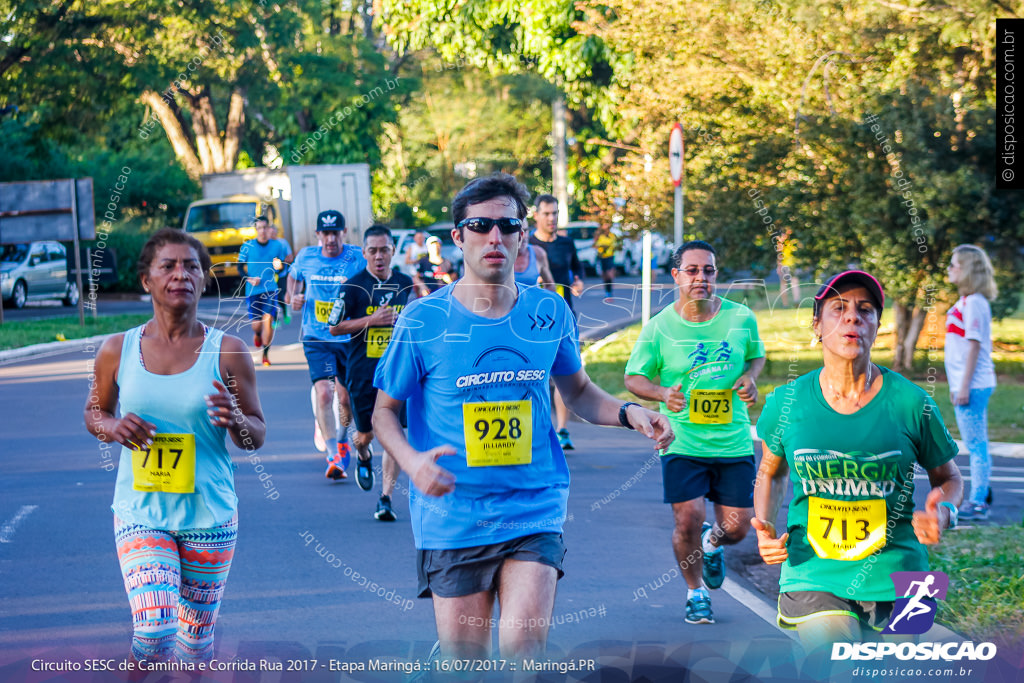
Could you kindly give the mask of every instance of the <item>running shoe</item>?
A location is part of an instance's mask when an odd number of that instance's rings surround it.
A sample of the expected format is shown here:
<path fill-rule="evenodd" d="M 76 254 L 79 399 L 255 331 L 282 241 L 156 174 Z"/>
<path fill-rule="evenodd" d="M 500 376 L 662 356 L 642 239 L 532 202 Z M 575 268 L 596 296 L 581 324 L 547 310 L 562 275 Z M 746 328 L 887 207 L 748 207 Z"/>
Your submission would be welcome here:
<path fill-rule="evenodd" d="M 261 334 L 258 332 L 254 332 L 254 346 L 257 348 L 261 348 L 263 344 Z"/>
<path fill-rule="evenodd" d="M 405 679 L 405 683 L 432 683 L 436 680 L 440 680 L 440 674 L 436 677 L 433 675 L 438 668 L 435 662 L 441 659 L 440 641 L 436 641 L 427 657 L 423 667 L 418 671 L 413 672 Z"/>
<path fill-rule="evenodd" d="M 390 522 L 396 521 L 396 516 L 392 509 L 390 497 L 386 495 L 381 495 L 379 499 L 374 517 L 379 521 Z"/>
<path fill-rule="evenodd" d="M 968 502 L 959 509 L 958 516 L 960 520 L 985 520 L 989 518 L 990 514 L 990 509 L 988 504 L 979 504 Z"/>
<path fill-rule="evenodd" d="M 693 598 L 687 600 L 686 609 L 685 621 L 690 624 L 713 624 L 715 622 L 711 608 L 711 602 L 709 597 L 704 591 L 696 594 Z"/>
<path fill-rule="evenodd" d="M 269 359 L 269 347 L 263 348 L 262 361 L 262 365 L 265 367 L 271 367 L 271 362 Z"/>
<path fill-rule="evenodd" d="M 705 551 L 704 556 L 702 576 L 705 584 L 708 588 L 717 589 L 722 586 L 725 576 L 724 552 L 722 548 L 718 548 L 714 551 L 709 553 Z M 702 527 L 701 542 L 703 545 L 706 535 L 710 533 L 713 528 L 711 524 L 704 522 Z"/>
<path fill-rule="evenodd" d="M 347 441 L 338 441 L 338 454 L 340 458 L 340 467 L 346 472 L 351 460 L 351 449 Z"/>
<path fill-rule="evenodd" d="M 565 428 L 564 428 L 557 431 L 558 442 L 563 450 L 574 450 L 574 446 L 570 438 L 569 431 Z"/>
<path fill-rule="evenodd" d="M 356 479 L 358 486 L 364 491 L 372 491 L 374 480 L 374 476 L 372 468 L 372 450 L 369 456 L 366 460 L 357 458 Z"/>
<path fill-rule="evenodd" d="M 346 479 L 347 477 L 345 470 L 340 467 L 337 462 L 331 461 L 328 464 L 325 474 L 326 479 L 339 480 Z"/>

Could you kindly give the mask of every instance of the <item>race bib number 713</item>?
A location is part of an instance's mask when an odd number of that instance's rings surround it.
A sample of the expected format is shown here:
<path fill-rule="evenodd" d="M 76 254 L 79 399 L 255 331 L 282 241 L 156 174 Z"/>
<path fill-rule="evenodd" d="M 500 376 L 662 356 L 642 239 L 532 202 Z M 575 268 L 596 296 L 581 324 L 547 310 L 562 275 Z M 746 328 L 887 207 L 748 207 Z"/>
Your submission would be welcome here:
<path fill-rule="evenodd" d="M 808 499 L 808 518 L 807 531 L 808 541 L 818 556 L 825 559 L 848 560 L 861 560 L 885 546 L 887 514 L 884 499 L 874 499 L 854 501 L 840 501 L 811 496 Z"/>

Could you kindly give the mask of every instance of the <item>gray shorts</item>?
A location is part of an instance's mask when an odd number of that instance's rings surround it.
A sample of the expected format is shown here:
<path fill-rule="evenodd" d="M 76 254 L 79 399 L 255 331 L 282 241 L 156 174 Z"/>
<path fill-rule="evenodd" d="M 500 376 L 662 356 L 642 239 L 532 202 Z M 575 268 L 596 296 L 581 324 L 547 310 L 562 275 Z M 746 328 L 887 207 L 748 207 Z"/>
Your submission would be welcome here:
<path fill-rule="evenodd" d="M 847 616 L 857 619 L 862 625 L 875 631 L 883 630 L 890 619 L 894 601 L 860 601 L 841 598 L 831 593 L 822 591 L 793 591 L 780 593 L 778 604 L 778 623 L 781 628 L 793 629 L 806 620 L 824 616 Z"/>
<path fill-rule="evenodd" d="M 564 574 L 562 566 L 566 548 L 561 534 L 549 532 L 534 534 L 499 543 L 456 549 L 441 550 L 421 549 L 417 552 L 418 598 L 428 598 L 435 594 L 445 598 L 461 597 L 485 591 L 497 591 L 500 571 L 505 559 L 536 562 L 556 568 L 559 580 Z"/>

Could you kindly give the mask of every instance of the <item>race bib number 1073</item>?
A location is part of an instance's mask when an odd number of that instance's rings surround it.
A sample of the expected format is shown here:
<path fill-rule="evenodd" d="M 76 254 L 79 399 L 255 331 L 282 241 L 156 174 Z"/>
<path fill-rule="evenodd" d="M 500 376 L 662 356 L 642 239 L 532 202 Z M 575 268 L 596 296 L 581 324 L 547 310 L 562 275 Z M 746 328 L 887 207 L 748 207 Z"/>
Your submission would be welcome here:
<path fill-rule="evenodd" d="M 694 390 L 690 392 L 688 401 L 690 422 L 694 424 L 730 424 L 732 420 L 732 390 Z"/>

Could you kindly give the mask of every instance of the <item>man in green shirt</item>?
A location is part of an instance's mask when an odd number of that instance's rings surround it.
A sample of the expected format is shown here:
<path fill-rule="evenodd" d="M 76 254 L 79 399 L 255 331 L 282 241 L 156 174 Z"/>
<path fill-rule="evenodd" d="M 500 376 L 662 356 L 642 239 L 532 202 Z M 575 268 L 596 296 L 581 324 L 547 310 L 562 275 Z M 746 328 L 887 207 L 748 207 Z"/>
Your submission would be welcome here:
<path fill-rule="evenodd" d="M 755 470 L 747 404 L 757 401 L 756 381 L 765 363 L 764 345 L 759 338 L 755 316 L 747 307 L 716 296 L 716 252 L 710 244 L 697 240 L 684 243 L 674 254 L 672 276 L 679 290 L 679 301 L 659 313 L 643 329 L 626 366 L 625 386 L 638 397 L 657 401 L 674 428 L 677 438 L 662 456 L 665 502 L 672 504 L 675 520 L 673 550 L 687 584 L 686 622 L 696 624 L 714 622 L 707 588 L 719 588 L 724 580 L 723 546 L 737 543 L 745 537 L 752 513 Z M 714 503 L 716 524 L 705 522 L 705 497 Z"/>

